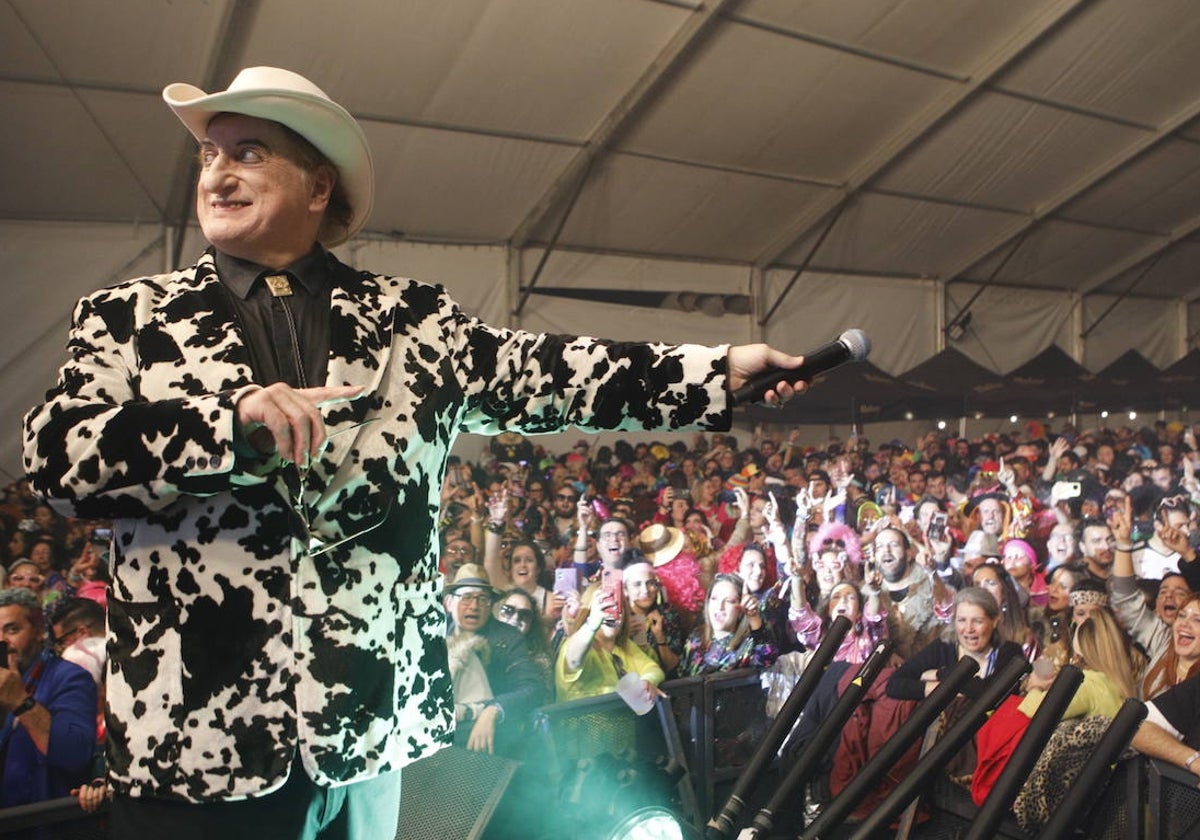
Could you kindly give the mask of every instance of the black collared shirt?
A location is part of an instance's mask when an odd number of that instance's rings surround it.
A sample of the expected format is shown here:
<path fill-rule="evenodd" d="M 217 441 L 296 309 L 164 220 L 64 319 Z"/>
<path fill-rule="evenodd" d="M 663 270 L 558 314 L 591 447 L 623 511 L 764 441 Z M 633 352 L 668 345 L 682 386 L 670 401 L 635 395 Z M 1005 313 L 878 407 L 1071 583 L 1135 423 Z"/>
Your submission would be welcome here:
<path fill-rule="evenodd" d="M 320 386 L 325 384 L 330 346 L 330 320 L 332 276 L 328 252 L 316 246 L 309 254 L 279 272 L 217 251 L 215 261 L 219 278 L 227 290 L 249 350 L 255 380 L 258 384 L 267 385 L 283 380 L 276 354 L 272 323 L 272 296 L 263 278 L 269 275 L 286 273 L 291 280 L 292 294 L 288 300 L 296 325 L 304 371 L 309 386 Z"/>

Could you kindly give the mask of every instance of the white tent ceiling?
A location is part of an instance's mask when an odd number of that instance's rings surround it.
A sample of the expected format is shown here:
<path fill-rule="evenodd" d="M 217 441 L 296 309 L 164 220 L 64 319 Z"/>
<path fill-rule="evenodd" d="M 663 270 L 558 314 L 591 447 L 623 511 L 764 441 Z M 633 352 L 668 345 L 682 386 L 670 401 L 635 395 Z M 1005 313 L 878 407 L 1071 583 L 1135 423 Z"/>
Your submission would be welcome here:
<path fill-rule="evenodd" d="M 779 337 L 764 320 L 803 317 L 789 279 L 803 267 L 807 294 L 841 282 L 922 290 L 916 333 L 882 365 L 897 372 L 939 349 L 942 327 L 987 284 L 981 303 L 1048 323 L 1039 333 L 1083 358 L 1079 334 L 1133 344 L 1115 322 L 1131 319 L 1150 328 L 1148 356 L 1165 365 L 1194 344 L 1200 294 L 1200 13 L 1195 0 L 730 0 L 703 3 L 656 0 L 59 0 L 0 1 L 0 156 L 5 172 L 0 221 L 58 226 L 75 249 L 81 248 L 77 222 L 133 226 L 122 259 L 105 266 L 73 295 L 145 262 L 195 257 L 172 233 L 192 220 L 193 144 L 159 99 L 165 83 L 188 80 L 210 91 L 223 88 L 242 65 L 278 64 L 308 75 L 362 120 L 376 154 L 379 196 L 365 240 L 498 247 L 511 282 L 527 283 L 547 242 L 557 249 L 538 285 L 677 289 L 631 271 L 564 277 L 573 253 L 707 262 L 734 267 L 756 304 L 748 334 Z M 58 323 L 20 326 L 35 339 L 8 341 L 0 383 L 13 377 L 9 362 L 60 331 Z M 976 340 L 1008 341 L 1014 329 L 975 313 Z M 25 227 L 0 239 L 0 251 L 10 266 L 30 240 Z M 5 285 L 41 278 L 56 252 Z M 894 296 L 884 292 L 876 320 L 895 319 Z M 974 351 L 982 363 L 1000 370 L 1020 362 Z M 595 332 L 605 332 L 607 309 L 592 310 Z"/>

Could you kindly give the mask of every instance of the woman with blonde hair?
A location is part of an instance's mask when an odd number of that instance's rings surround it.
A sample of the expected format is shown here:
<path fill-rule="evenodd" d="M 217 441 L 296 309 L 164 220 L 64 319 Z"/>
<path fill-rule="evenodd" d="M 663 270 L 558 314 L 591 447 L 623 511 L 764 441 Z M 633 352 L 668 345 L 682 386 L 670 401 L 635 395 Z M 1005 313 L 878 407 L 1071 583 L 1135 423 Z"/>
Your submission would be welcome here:
<path fill-rule="evenodd" d="M 556 695 L 559 702 L 614 692 L 619 679 L 627 673 L 636 673 L 642 679 L 645 691 L 652 696 L 658 693 L 657 685 L 665 679 L 663 668 L 634 643 L 628 633 L 628 614 L 623 593 L 603 588 L 600 584 L 592 584 L 582 593 L 580 611 L 571 619 L 570 633 L 559 648 L 555 672 Z"/>

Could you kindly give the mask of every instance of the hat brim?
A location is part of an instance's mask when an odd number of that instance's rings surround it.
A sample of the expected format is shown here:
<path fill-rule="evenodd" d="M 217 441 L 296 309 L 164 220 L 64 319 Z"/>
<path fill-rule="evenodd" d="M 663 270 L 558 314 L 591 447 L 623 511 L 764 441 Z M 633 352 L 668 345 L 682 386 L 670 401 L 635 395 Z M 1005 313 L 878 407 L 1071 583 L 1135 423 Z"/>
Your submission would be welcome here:
<path fill-rule="evenodd" d="M 332 248 L 345 242 L 361 229 L 373 208 L 374 194 L 374 172 L 372 155 L 363 130 L 351 114 L 335 102 L 303 91 L 263 88 L 220 92 L 209 94 L 188 83 L 174 83 L 163 89 L 163 99 L 198 142 L 205 139 L 209 122 L 220 113 L 235 113 L 278 122 L 305 138 L 337 167 L 340 181 L 351 207 L 351 219 L 346 228 L 322 241 L 322 245 Z"/>
<path fill-rule="evenodd" d="M 443 595 L 451 595 L 456 594 L 459 590 L 470 588 L 485 590 L 493 596 L 499 595 L 500 591 L 489 583 L 480 579 L 468 579 L 463 581 L 449 584 L 444 587 L 443 591 Z"/>
<path fill-rule="evenodd" d="M 652 566 L 657 567 L 668 563 L 680 554 L 685 544 L 685 536 L 682 530 L 670 527 L 670 541 L 663 547 L 655 551 L 647 552 L 643 550 L 643 555 L 651 562 Z"/>

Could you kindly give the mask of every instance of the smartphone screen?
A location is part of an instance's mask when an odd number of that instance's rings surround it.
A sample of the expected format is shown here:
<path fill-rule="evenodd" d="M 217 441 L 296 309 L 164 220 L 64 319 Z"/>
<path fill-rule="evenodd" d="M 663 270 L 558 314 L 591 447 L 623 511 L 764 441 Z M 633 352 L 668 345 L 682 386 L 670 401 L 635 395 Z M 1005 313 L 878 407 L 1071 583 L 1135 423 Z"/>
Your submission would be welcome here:
<path fill-rule="evenodd" d="M 947 515 L 944 513 L 935 513 L 931 519 L 928 533 L 930 540 L 942 541 L 945 539 L 947 523 Z"/>
<path fill-rule="evenodd" d="M 556 568 L 555 573 L 554 593 L 565 595 L 572 593 L 578 592 L 578 571 L 574 568 Z"/>
<path fill-rule="evenodd" d="M 620 614 L 623 595 L 622 586 L 622 573 L 620 569 L 604 568 L 601 572 L 601 588 L 610 595 L 614 604 L 607 611 L 610 616 L 617 618 Z"/>

